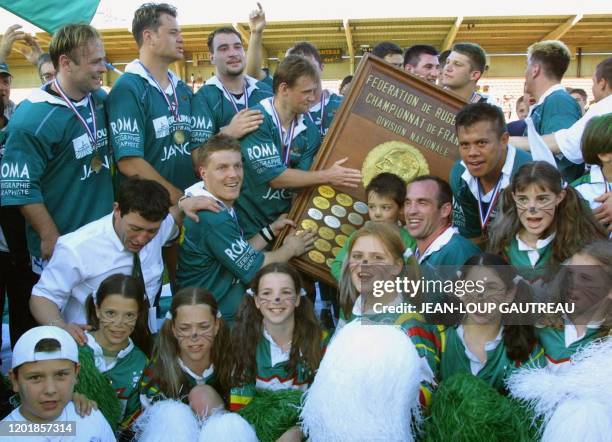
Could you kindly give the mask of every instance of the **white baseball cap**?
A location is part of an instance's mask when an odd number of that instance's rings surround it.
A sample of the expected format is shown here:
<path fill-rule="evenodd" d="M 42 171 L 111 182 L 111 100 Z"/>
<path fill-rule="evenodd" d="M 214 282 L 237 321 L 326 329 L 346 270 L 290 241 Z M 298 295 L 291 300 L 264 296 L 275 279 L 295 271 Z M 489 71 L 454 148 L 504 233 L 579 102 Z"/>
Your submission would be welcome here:
<path fill-rule="evenodd" d="M 12 367 L 13 369 L 25 363 L 32 362 L 56 359 L 67 359 L 77 363 L 79 362 L 78 353 L 78 348 L 76 342 L 70 334 L 61 328 L 54 326 L 39 326 L 29 330 L 20 337 L 14 347 L 12 353 Z M 53 339 L 59 342 L 60 346 L 58 350 L 51 352 L 35 352 L 36 345 L 43 339 Z"/>

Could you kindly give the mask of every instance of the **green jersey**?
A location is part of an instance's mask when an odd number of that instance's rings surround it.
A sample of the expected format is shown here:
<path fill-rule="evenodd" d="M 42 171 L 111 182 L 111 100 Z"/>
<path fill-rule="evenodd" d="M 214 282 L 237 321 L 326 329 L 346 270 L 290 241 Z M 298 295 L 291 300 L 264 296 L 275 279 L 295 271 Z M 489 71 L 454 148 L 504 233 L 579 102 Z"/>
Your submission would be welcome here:
<path fill-rule="evenodd" d="M 485 344 L 486 362 L 482 363 L 466 346 L 463 335 L 463 326 L 445 328 L 446 341 L 444 349 L 441 355 L 440 366 L 440 382 L 457 373 L 470 373 L 487 382 L 494 388 L 500 391 L 505 391 L 505 380 L 516 370 L 522 367 L 542 367 L 546 365 L 544 351 L 540 345 L 534 346 L 527 361 L 521 363 L 510 359 L 507 354 L 502 336 L 503 328 L 495 339 Z"/>
<path fill-rule="evenodd" d="M 504 254 L 509 263 L 515 267 L 518 274 L 530 282 L 535 282 L 542 279 L 548 279 L 551 270 L 550 265 L 550 260 L 552 256 L 552 245 L 555 235 L 553 234 L 542 240 L 538 240 L 536 249 L 532 248 L 521 240 L 517 235 L 513 238 L 505 249 Z"/>
<path fill-rule="evenodd" d="M 105 92 L 100 89 L 91 94 L 96 120 L 96 148 L 93 147 L 85 127 L 62 98 L 51 92 L 50 84 L 36 90 L 18 107 L 9 123 L 4 155 L 1 170 L 1 193 L 2 205 L 9 206 L 36 204 L 44 204 L 61 235 L 69 233 L 90 222 L 102 217 L 111 211 L 113 202 L 113 190 L 110 170 L 111 164 L 106 119 L 104 108 Z M 33 256 L 40 257 L 40 238 L 32 226 L 27 225 L 28 248 Z M 73 105 L 89 126 L 94 127 L 87 97 Z M 92 166 L 92 161 L 97 155 L 103 164 L 97 173 Z"/>
<path fill-rule="evenodd" d="M 323 90 L 320 101 L 314 104 L 310 109 L 307 115 L 310 120 L 315 123 L 322 137 L 324 137 L 328 131 L 331 125 L 337 111 L 342 103 L 344 97 L 327 90 Z M 273 85 L 273 77 L 268 73 L 264 79 L 260 81 L 271 89 Z"/>
<path fill-rule="evenodd" d="M 184 234 L 181 240 L 177 276 L 177 284 L 179 288 L 193 286 L 206 288 L 214 295 L 223 316 L 227 321 L 233 321 L 248 285 L 263 264 L 264 254 L 251 246 L 243 235 L 235 211 L 219 202 L 224 209 L 218 213 L 207 211 L 199 211 L 199 223 L 187 218 L 184 224 Z M 200 189 L 200 193 L 193 190 L 199 183 L 186 190 L 187 194 L 207 195 L 214 198 L 211 194 Z"/>
<path fill-rule="evenodd" d="M 197 145 L 202 144 L 210 136 L 216 133 L 229 124 L 238 111 L 248 108 L 252 108 L 262 100 L 273 95 L 271 86 L 246 75 L 245 78 L 245 88 L 243 94 L 235 95 L 228 91 L 217 76 L 213 76 L 195 93 L 192 103 L 192 110 L 195 122 L 202 121 L 203 126 L 205 121 L 209 121 L 211 126 L 207 130 L 195 129 L 196 134 L 194 135 Z"/>
<path fill-rule="evenodd" d="M 575 326 L 570 323 L 566 323 L 564 328 L 542 327 L 536 327 L 536 333 L 539 341 L 544 350 L 547 363 L 549 368 L 555 369 L 570 361 L 572 356 L 583 347 L 587 345 L 597 338 L 600 333 L 599 327 L 591 326 L 587 326 L 585 334 L 580 338 L 577 336 Z"/>
<path fill-rule="evenodd" d="M 488 227 L 496 215 L 502 192 L 510 183 L 512 177 L 522 165 L 532 161 L 531 155 L 508 144 L 506 159 L 500 175 L 498 185 L 488 193 L 484 195 L 478 180 L 471 175 L 463 161 L 457 161 L 451 170 L 450 181 L 454 199 L 453 204 L 453 224 L 458 228 L 461 235 L 467 238 L 476 238 L 482 235 L 480 212 L 478 206 L 480 198 L 482 217 L 488 221 Z M 486 214 L 490 211 L 490 217 L 486 218 Z M 492 202 L 495 206 L 490 209 Z"/>
<path fill-rule="evenodd" d="M 308 113 L 308 117 L 315 123 L 319 130 L 322 137 L 324 137 L 328 131 L 338 109 L 342 103 L 343 97 L 327 90 L 323 90 L 320 101 L 316 103 L 313 107 L 311 107 Z"/>
<path fill-rule="evenodd" d="M 315 124 L 302 114 L 298 116 L 288 148 L 284 149 L 281 139 L 281 129 L 275 120 L 272 97 L 264 100 L 253 108 L 260 110 L 264 116 L 264 120 L 259 129 L 241 138 L 241 144 L 244 172 L 244 179 L 240 195 L 236 203 L 236 210 L 247 239 L 251 237 L 263 227 L 270 224 L 281 214 L 289 211 L 294 192 L 287 188 L 274 189 L 269 186 L 269 182 L 280 175 L 288 168 L 309 170 L 320 145 L 321 137 Z M 288 138 L 290 134 L 285 134 L 283 129 L 283 136 Z"/>
<path fill-rule="evenodd" d="M 288 371 L 290 349 L 286 352 L 276 344 L 269 333 L 264 329 L 256 348 L 256 361 L 257 371 L 255 383 L 231 388 L 229 410 L 234 411 L 239 410 L 250 402 L 256 394 L 256 390 L 274 390 L 295 389 L 306 391 L 309 385 L 309 380 L 314 376 L 303 364 L 297 363 L 296 373 Z M 322 337 L 322 346 L 326 347 L 329 336 L 325 331 Z"/>
<path fill-rule="evenodd" d="M 559 84 L 550 88 L 544 95 L 544 99 L 540 98 L 539 102 L 531 108 L 530 115 L 536 130 L 540 135 L 544 135 L 551 134 L 559 130 L 569 128 L 582 117 L 582 114 L 579 105 L 571 95 L 564 90 L 566 89 Z M 555 155 L 555 160 L 560 171 L 566 181 L 571 182 L 583 175 L 584 171 L 584 164 L 576 164 L 571 162 L 561 154 Z M 524 134 L 527 137 L 527 128 Z"/>
<path fill-rule="evenodd" d="M 580 178 L 576 180 L 571 184 L 589 206 L 593 210 L 601 206 L 600 202 L 595 201 L 595 199 L 603 195 L 604 193 L 612 191 L 612 184 L 605 177 L 601 168 L 596 165 L 591 165 L 590 172 L 584 175 Z"/>
<path fill-rule="evenodd" d="M 184 189 L 197 181 L 192 167 L 191 152 L 190 138 L 191 134 L 191 89 L 175 75 L 169 72 L 171 82 L 166 91 L 162 91 L 138 60 L 127 65 L 124 73 L 114 84 L 107 101 L 107 111 L 115 159 L 118 161 L 126 157 L 139 157 L 145 160 L 165 179 L 179 189 Z M 172 111 L 165 99 L 168 99 L 173 109 L 178 101 L 178 110 Z"/>
<path fill-rule="evenodd" d="M 164 392 L 161 389 L 159 378 L 161 374 L 156 373 L 154 363 L 152 362 L 144 370 L 140 386 L 140 399 L 141 405 L 145 408 L 154 402 L 167 399 L 172 399 Z M 177 363 L 180 367 L 183 378 L 181 386 L 179 388 L 180 395 L 177 399 L 187 404 L 188 402 L 188 396 L 191 389 L 198 385 L 214 385 L 216 380 L 214 368 L 212 364 L 202 374 L 198 374 L 189 369 L 180 358 L 177 358 Z"/>
<path fill-rule="evenodd" d="M 121 405 L 122 411 L 122 416 L 119 423 L 120 428 L 127 428 L 138 414 L 140 410 L 140 401 L 139 396 L 140 384 L 144 370 L 148 363 L 147 358 L 143 352 L 133 344 L 130 339 L 128 346 L 117 354 L 116 360 L 109 365 L 105 359 L 102 348 L 91 334 L 87 333 L 87 344 L 79 347 L 79 353 L 86 353 L 93 358 L 96 368 L 106 377 L 116 393 Z M 80 358 L 85 356 L 80 355 Z"/>
<path fill-rule="evenodd" d="M 333 277 L 338 281 L 340 280 L 343 263 L 353 238 L 356 233 L 355 230 L 349 237 L 333 260 L 330 271 Z M 406 229 L 400 227 L 399 231 L 405 250 L 411 250 L 413 253 L 416 246 L 416 242 Z M 410 257 L 412 253 L 406 255 L 405 260 L 407 264 L 410 262 Z"/>

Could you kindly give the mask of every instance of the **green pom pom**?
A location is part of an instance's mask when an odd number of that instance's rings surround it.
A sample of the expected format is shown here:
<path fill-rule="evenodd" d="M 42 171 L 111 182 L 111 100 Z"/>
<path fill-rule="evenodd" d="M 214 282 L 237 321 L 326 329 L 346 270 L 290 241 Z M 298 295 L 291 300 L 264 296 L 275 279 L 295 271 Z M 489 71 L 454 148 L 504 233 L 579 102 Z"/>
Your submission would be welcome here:
<path fill-rule="evenodd" d="M 89 348 L 83 347 L 79 347 L 79 359 L 81 367 L 78 376 L 75 391 L 86 396 L 88 399 L 96 401 L 99 409 L 110 425 L 113 430 L 115 430 L 120 421 L 122 413 L 121 405 L 116 392 L 110 384 L 106 376 L 97 369 L 93 358 L 93 354 Z"/>
<path fill-rule="evenodd" d="M 457 374 L 442 382 L 433 397 L 424 426 L 423 440 L 427 442 L 454 441 L 452 442 L 506 441 L 529 442 L 537 440 L 537 427 L 534 423 L 534 417 L 519 403 L 503 396 L 484 381 L 470 374 Z"/>
<path fill-rule="evenodd" d="M 303 392 L 298 390 L 290 389 L 273 391 L 258 390 L 252 401 L 238 412 L 241 416 L 251 424 L 255 429 L 257 436 L 261 442 L 271 442 L 275 441 L 286 431 L 293 426 L 297 425 L 300 411 Z"/>

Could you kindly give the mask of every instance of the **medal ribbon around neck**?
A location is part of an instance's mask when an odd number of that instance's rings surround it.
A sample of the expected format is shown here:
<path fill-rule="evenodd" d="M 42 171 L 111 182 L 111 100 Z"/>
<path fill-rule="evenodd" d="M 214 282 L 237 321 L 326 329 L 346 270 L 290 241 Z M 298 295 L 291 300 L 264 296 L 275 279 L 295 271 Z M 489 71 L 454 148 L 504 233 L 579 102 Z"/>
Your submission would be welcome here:
<path fill-rule="evenodd" d="M 493 194 L 488 208 L 486 212 L 483 217 L 483 211 L 481 195 L 480 190 L 481 188 L 480 179 L 477 179 L 477 186 L 478 204 L 479 216 L 482 230 L 485 230 L 489 221 L 499 195 L 501 187 L 501 183 L 503 179 L 503 173 L 499 178 L 493 190 Z"/>
<path fill-rule="evenodd" d="M 274 106 L 274 98 L 271 102 L 272 106 L 272 115 L 279 132 L 279 137 L 281 141 L 281 148 L 283 152 L 283 158 L 285 166 L 289 165 L 289 161 L 291 149 L 290 147 L 292 141 L 297 119 L 295 116 L 291 124 L 289 129 L 286 133 L 284 138 L 283 135 L 283 130 L 280 118 Z"/>
<path fill-rule="evenodd" d="M 221 85 L 225 93 L 229 99 L 236 113 L 238 113 L 239 112 L 238 105 L 239 104 L 232 93 L 230 93 L 228 89 L 221 82 Z M 245 109 L 248 109 L 248 97 L 249 99 L 247 88 L 247 83 L 245 79 L 245 82 L 243 92 L 243 96 L 245 100 Z"/>
<path fill-rule="evenodd" d="M 175 87 L 173 83 L 172 78 L 169 72 L 167 72 L 168 79 L 173 92 L 173 102 L 171 103 L 167 95 L 157 80 L 153 76 L 151 73 L 142 62 L 138 61 L 147 74 L 150 79 L 155 83 L 162 95 L 168 106 L 168 108 L 173 115 L 175 119 L 175 124 L 179 124 L 179 115 L 178 110 L 179 106 L 178 99 Z"/>
<path fill-rule="evenodd" d="M 92 98 L 91 97 L 91 93 L 87 93 L 87 99 L 91 114 L 93 130 L 92 129 L 85 119 L 81 116 L 69 97 L 65 93 L 61 87 L 57 78 L 57 76 L 53 81 L 53 82 L 62 99 L 75 115 L 84 127 L 85 128 L 92 147 L 93 152 L 97 152 L 97 127 L 96 116 Z"/>

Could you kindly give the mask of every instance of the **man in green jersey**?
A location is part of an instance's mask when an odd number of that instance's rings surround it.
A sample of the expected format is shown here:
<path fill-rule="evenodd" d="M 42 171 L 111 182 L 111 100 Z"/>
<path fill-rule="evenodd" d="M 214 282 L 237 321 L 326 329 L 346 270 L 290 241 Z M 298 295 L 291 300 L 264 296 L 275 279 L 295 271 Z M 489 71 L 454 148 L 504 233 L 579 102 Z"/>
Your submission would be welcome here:
<path fill-rule="evenodd" d="M 192 104 L 194 123 L 192 138 L 197 146 L 201 144 L 212 134 L 220 132 L 238 139 L 257 129 L 264 120 L 261 111 L 252 108 L 263 99 L 272 96 L 272 91 L 270 86 L 249 76 L 244 73 L 245 61 L 245 54 L 242 39 L 239 33 L 232 28 L 223 27 L 215 30 L 208 36 L 208 46 L 211 56 L 211 62 L 215 67 L 215 75 L 204 84 L 193 97 Z"/>
<path fill-rule="evenodd" d="M 576 101 L 565 89 L 560 83 L 570 63 L 571 53 L 562 41 L 552 40 L 536 42 L 528 48 L 527 65 L 525 73 L 525 90 L 537 100 L 530 110 L 524 135 L 528 135 L 528 129 L 531 124 L 539 136 L 553 133 L 559 130 L 569 128 L 582 117 L 580 108 Z M 554 156 L 557 166 L 566 181 L 571 182 L 580 177 L 584 171 L 584 163 L 577 164 L 567 159 L 564 154 L 560 153 Z"/>
<path fill-rule="evenodd" d="M 309 170 L 321 141 L 320 132 L 314 122 L 304 115 L 312 105 L 319 78 L 316 68 L 302 56 L 289 55 L 280 63 L 275 73 L 273 86 L 274 96 L 261 101 L 256 107 L 264 116 L 264 121 L 258 129 L 241 139 L 241 145 L 245 170 L 243 188 L 236 205 L 237 211 L 247 237 L 254 234 L 277 218 L 280 214 L 288 211 L 293 197 L 293 190 L 319 184 L 329 183 L 335 186 L 356 187 L 361 181 L 360 171 L 341 166 L 347 158 L 338 161 L 328 169 L 313 171 Z"/>
<path fill-rule="evenodd" d="M 197 286 L 210 290 L 218 301 L 220 311 L 227 320 L 233 320 L 248 285 L 260 268 L 267 264 L 275 262 L 284 262 L 295 256 L 299 256 L 313 247 L 314 233 L 309 231 L 289 235 L 283 246 L 272 252 L 261 252 L 286 225 L 295 225 L 283 215 L 253 235 L 243 234 L 242 218 L 235 212 L 234 205 L 239 196 L 243 177 L 243 166 L 240 143 L 233 138 L 220 134 L 210 138 L 197 152 L 197 161 L 203 181 L 194 185 L 186 191 L 187 195 L 213 197 L 223 209 L 219 212 L 203 211 L 199 213 L 199 223 L 187 219 L 184 225 L 185 230 L 181 245 L 177 278 L 179 287 Z"/>
<path fill-rule="evenodd" d="M 180 78 L 168 69 L 170 64 L 183 59 L 183 40 L 176 16 L 176 9 L 170 5 L 148 3 L 136 10 L 132 24 L 132 32 L 139 49 L 139 58 L 128 64 L 123 75 L 114 84 L 107 101 L 107 110 L 115 157 L 120 173 L 126 177 L 136 176 L 157 181 L 167 189 L 174 205 L 182 195 L 182 190 L 197 181 L 193 169 L 190 152 L 191 112 L 191 90 Z"/>
<path fill-rule="evenodd" d="M 531 155 L 508 144 L 508 135 L 503 113 L 499 107 L 486 103 L 474 103 L 466 106 L 457 114 L 455 123 L 461 159 L 456 162 L 451 170 L 450 181 L 454 199 L 453 222 L 463 236 L 481 242 L 486 241 L 486 231 L 492 220 L 496 215 L 498 203 L 504 189 L 509 185 L 512 176 L 520 166 L 532 160 Z"/>
<path fill-rule="evenodd" d="M 52 255 L 58 236 L 71 232 L 109 212 L 112 207 L 113 200 L 106 118 L 103 105 L 106 95 L 100 88 L 102 74 L 106 72 L 104 47 L 97 31 L 88 25 L 66 25 L 55 34 L 50 44 L 50 55 L 57 72 L 56 79 L 33 92 L 19 107 L 10 122 L 1 172 L 2 186 L 2 205 L 7 206 L 19 206 L 28 223 L 27 235 L 29 249 L 32 256 L 34 270 L 40 273 L 45 260 Z"/>
<path fill-rule="evenodd" d="M 252 11 L 249 17 L 249 23 L 251 32 L 247 57 L 247 72 L 251 75 L 272 87 L 273 80 L 267 71 L 261 70 L 262 60 L 262 42 L 263 34 L 266 24 L 265 14 L 259 3 L 257 9 Z M 343 97 L 323 88 L 320 79 L 314 94 L 314 101 L 306 116 L 316 124 L 322 137 L 327 133 L 335 115 L 342 102 Z M 287 50 L 286 55 L 301 55 L 311 62 L 321 78 L 324 67 L 322 58 L 317 48 L 309 42 L 302 41 Z"/>

